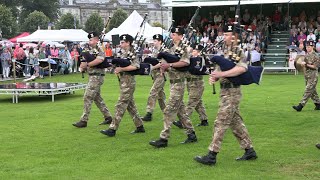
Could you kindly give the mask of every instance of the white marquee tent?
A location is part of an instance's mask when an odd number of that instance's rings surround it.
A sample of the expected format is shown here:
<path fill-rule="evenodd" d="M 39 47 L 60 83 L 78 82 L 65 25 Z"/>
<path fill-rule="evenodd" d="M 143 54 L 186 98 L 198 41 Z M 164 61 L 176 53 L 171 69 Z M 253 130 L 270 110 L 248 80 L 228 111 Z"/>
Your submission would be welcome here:
<path fill-rule="evenodd" d="M 140 28 L 140 25 L 143 20 L 143 19 L 139 14 L 138 12 L 134 10 L 130 15 L 118 28 L 114 28 L 105 35 L 105 39 L 111 40 L 112 39 L 112 35 L 116 35 L 129 34 L 134 37 L 136 36 L 137 32 L 139 32 Z M 153 27 L 149 24 L 146 21 L 143 36 L 143 37 L 147 38 L 147 42 L 148 41 L 152 40 L 152 36 L 155 34 L 162 34 L 166 35 L 168 33 L 160 27 Z"/>
<path fill-rule="evenodd" d="M 52 41 L 56 41 L 61 42 L 66 41 L 77 42 L 88 41 L 87 35 L 89 34 L 84 31 L 85 30 L 79 29 L 63 29 L 59 30 L 38 30 L 28 36 L 20 38 L 17 39 L 17 42 L 33 42 Z"/>

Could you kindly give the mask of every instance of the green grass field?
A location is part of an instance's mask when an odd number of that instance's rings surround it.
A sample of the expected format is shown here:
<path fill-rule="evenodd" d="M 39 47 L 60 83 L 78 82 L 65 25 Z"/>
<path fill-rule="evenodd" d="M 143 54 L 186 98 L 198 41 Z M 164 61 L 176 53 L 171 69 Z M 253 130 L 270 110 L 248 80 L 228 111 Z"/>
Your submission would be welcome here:
<path fill-rule="evenodd" d="M 186 137 L 183 131 L 173 126 L 168 148 L 156 149 L 150 146 L 148 142 L 159 138 L 159 134 L 163 127 L 161 111 L 157 105 L 153 117 L 153 121 L 145 123 L 146 133 L 133 135 L 129 133 L 135 128 L 130 117 L 126 112 L 116 136 L 111 138 L 98 133 L 109 126 L 98 126 L 103 117 L 94 104 L 87 128 L 77 129 L 70 124 L 79 120 L 82 111 L 83 103 L 82 98 L 83 94 L 82 90 L 70 95 L 58 95 L 55 102 L 51 103 L 51 97 L 37 96 L 20 96 L 18 104 L 12 104 L 11 96 L 0 95 L 0 179 L 166 179 L 320 179 L 320 150 L 316 149 L 315 144 L 320 142 L 319 122 L 320 111 L 315 111 L 313 103 L 309 101 L 302 112 L 295 112 L 290 106 L 297 104 L 301 98 L 304 90 L 304 79 L 302 75 L 295 76 L 291 74 L 271 74 L 264 75 L 261 85 L 242 86 L 243 98 L 241 104 L 241 112 L 252 139 L 259 158 L 255 161 L 245 162 L 238 162 L 233 159 L 243 154 L 238 143 L 229 130 L 225 136 L 221 151 L 218 155 L 216 166 L 210 167 L 196 163 L 193 159 L 195 155 L 204 155 L 211 140 L 213 126 L 218 106 L 218 95 L 212 95 L 212 89 L 205 78 L 206 89 L 203 97 L 209 118 L 210 127 L 195 127 L 198 138 L 198 143 L 184 145 L 180 144 Z M 117 78 L 113 75 L 107 75 L 102 90 L 103 97 L 112 114 L 119 95 L 119 89 Z M 146 76 L 136 77 L 137 83 L 135 94 L 135 99 L 141 116 L 145 114 L 145 108 L 148 95 L 152 83 L 150 77 Z M 37 80 L 37 82 L 86 82 L 88 78 L 82 79 L 80 73 Z M 198 116 L 195 112 L 191 117 L 194 125 L 200 122 Z M 165 89 L 168 96 L 168 82 Z M 219 84 L 216 89 L 219 93 Z"/>

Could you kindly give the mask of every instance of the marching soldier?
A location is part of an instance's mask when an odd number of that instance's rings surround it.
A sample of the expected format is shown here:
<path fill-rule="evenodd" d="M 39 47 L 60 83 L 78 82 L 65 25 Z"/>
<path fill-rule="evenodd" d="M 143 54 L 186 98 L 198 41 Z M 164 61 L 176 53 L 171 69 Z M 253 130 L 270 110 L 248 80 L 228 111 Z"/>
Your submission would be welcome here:
<path fill-rule="evenodd" d="M 165 94 L 164 90 L 165 80 L 165 75 L 160 73 L 160 62 L 158 65 L 154 66 L 152 71 L 151 74 L 153 81 L 153 85 L 150 91 L 150 93 L 148 99 L 146 111 L 148 113 L 141 119 L 144 121 L 151 121 L 152 119 L 152 114 L 155 107 L 156 101 L 158 98 L 158 102 L 161 110 L 164 111 L 165 107 Z M 163 41 L 163 36 L 159 34 L 157 34 L 153 36 L 154 47 L 155 47 L 152 52 L 152 56 L 156 58 L 159 52 L 160 47 Z"/>
<path fill-rule="evenodd" d="M 145 131 L 143 124 L 143 122 L 138 113 L 138 111 L 135 103 L 133 94 L 134 94 L 136 82 L 134 76 L 128 73 L 128 71 L 133 71 L 140 68 L 140 63 L 139 65 L 138 57 L 134 56 L 135 52 L 131 50 L 133 50 L 132 44 L 134 40 L 132 36 L 127 34 L 122 34 L 120 38 L 121 53 L 120 58 L 129 58 L 131 62 L 131 65 L 124 67 L 116 67 L 114 71 L 119 76 L 120 86 L 120 95 L 117 103 L 115 107 L 115 115 L 113 120 L 108 129 L 99 131 L 102 133 L 110 137 L 115 136 L 122 118 L 127 109 L 133 120 L 135 125 L 137 129 L 130 133 L 144 133 Z"/>
<path fill-rule="evenodd" d="M 215 165 L 216 161 L 216 157 L 217 153 L 219 153 L 225 132 L 230 127 L 234 135 L 240 143 L 241 148 L 245 150 L 245 152 L 243 156 L 236 159 L 237 160 L 252 160 L 258 158 L 254 149 L 253 150 L 252 142 L 249 136 L 247 129 L 244 124 L 242 117 L 240 115 L 239 107 L 241 96 L 241 90 L 239 85 L 236 85 L 226 78 L 229 77 L 234 77 L 242 74 L 247 71 L 248 66 L 245 60 L 244 54 L 241 53 L 240 59 L 233 68 L 227 71 L 215 71 L 210 74 L 210 83 L 216 83 L 220 78 L 220 100 L 218 113 L 214 125 L 214 129 L 212 142 L 209 146 L 209 153 L 204 156 L 196 156 L 195 159 L 197 162 L 208 165 Z M 237 47 L 231 44 L 238 41 L 232 40 L 233 36 L 233 31 L 232 26 L 227 26 L 224 31 L 225 32 L 224 37 L 225 45 L 227 48 L 224 53 L 225 57 L 230 55 L 230 53 L 237 53 L 236 51 Z"/>
<path fill-rule="evenodd" d="M 104 82 L 104 78 L 105 74 L 104 69 L 98 66 L 104 61 L 105 55 L 102 49 L 97 45 L 99 41 L 99 34 L 95 32 L 92 32 L 88 34 L 90 48 L 89 52 L 92 56 L 96 56 L 94 60 L 90 62 L 81 62 L 80 68 L 84 71 L 87 70 L 89 75 L 88 83 L 85 91 L 84 98 L 84 104 L 83 113 L 81 117 L 79 122 L 74 123 L 73 126 L 78 128 L 82 128 L 87 127 L 88 118 L 91 110 L 93 100 L 97 106 L 104 116 L 105 120 L 101 124 L 110 124 L 112 120 L 112 117 L 101 96 L 101 86 Z"/>
<path fill-rule="evenodd" d="M 186 113 L 189 117 L 190 118 L 192 114 L 192 113 L 195 109 L 199 115 L 201 122 L 196 126 L 208 126 L 208 119 L 205 108 L 203 104 L 202 97 L 204 90 L 204 85 L 203 76 L 201 75 L 194 75 L 190 73 L 187 73 L 187 79 L 186 77 L 187 83 L 187 89 L 189 97 L 188 102 L 188 103 L 185 108 Z M 200 52 L 204 47 L 200 45 L 196 45 L 192 52 L 192 57 L 198 57 L 200 56 Z M 173 122 L 173 124 L 180 128 L 184 128 L 182 126 L 181 120 Z M 178 116 L 179 118 L 179 113 Z"/>
<path fill-rule="evenodd" d="M 315 110 L 320 110 L 320 100 L 316 89 L 318 80 L 318 69 L 320 65 L 320 61 L 319 57 L 315 51 L 314 50 L 314 43 L 313 41 L 309 41 L 306 47 L 307 53 L 305 56 L 305 62 L 302 62 L 302 65 L 305 65 L 306 68 L 305 75 L 306 88 L 302 99 L 298 105 L 293 107 L 296 111 L 300 112 L 310 98 L 312 99 L 315 105 Z"/>
<path fill-rule="evenodd" d="M 164 110 L 164 128 L 160 134 L 160 139 L 154 141 L 150 141 L 149 144 L 157 148 L 163 147 L 167 147 L 168 143 L 168 139 L 170 135 L 170 131 L 172 123 L 179 109 L 184 112 L 180 112 L 182 113 L 181 121 L 186 131 L 188 137 L 183 143 L 192 143 L 198 141 L 193 127 L 191 122 L 189 118 L 186 114 L 184 108 L 181 109 L 180 107 L 183 100 L 186 72 L 183 72 L 176 69 L 177 68 L 188 66 L 190 63 L 186 49 L 185 48 L 178 62 L 170 63 L 165 62 L 161 63 L 161 67 L 162 71 L 168 71 L 168 75 L 170 80 L 170 94 L 169 99 Z M 173 41 L 173 46 L 169 50 L 169 54 L 175 54 L 176 49 L 180 48 L 180 44 L 182 40 L 184 32 L 184 29 L 180 27 L 172 28 L 171 33 L 171 37 Z"/>

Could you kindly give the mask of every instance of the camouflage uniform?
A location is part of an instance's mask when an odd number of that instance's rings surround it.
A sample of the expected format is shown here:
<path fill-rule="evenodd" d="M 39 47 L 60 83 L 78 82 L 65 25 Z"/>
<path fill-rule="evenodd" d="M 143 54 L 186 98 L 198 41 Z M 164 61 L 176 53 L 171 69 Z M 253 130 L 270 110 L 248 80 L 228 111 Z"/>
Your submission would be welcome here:
<path fill-rule="evenodd" d="M 87 70 L 89 75 L 89 80 L 87 85 L 83 99 L 84 99 L 84 104 L 83 113 L 81 117 L 80 121 L 85 121 L 87 123 L 90 112 L 92 104 L 93 100 L 94 101 L 96 105 L 102 113 L 104 116 L 104 118 L 111 117 L 111 115 L 103 99 L 102 99 L 100 91 L 101 91 L 101 86 L 104 82 L 104 79 L 105 73 L 103 68 L 90 67 L 89 66 Z M 93 54 L 93 52 L 98 52 L 97 59 L 103 59 L 104 61 L 105 56 L 103 50 L 97 47 L 89 49 L 90 54 Z"/>
<path fill-rule="evenodd" d="M 302 99 L 300 102 L 300 103 L 304 107 L 310 97 L 312 99 L 314 103 L 319 104 L 320 104 L 320 100 L 316 89 L 318 80 L 318 70 L 319 64 L 320 66 L 320 61 L 319 57 L 316 52 L 312 52 L 312 53 L 306 55 L 305 59 L 308 64 L 312 64 L 316 66 L 317 68 L 317 69 L 306 68 L 305 77 L 306 88 Z"/>
<path fill-rule="evenodd" d="M 165 74 L 161 75 L 160 71 L 160 67 L 159 69 L 156 69 L 152 70 L 151 74 L 153 81 L 153 85 L 151 89 L 150 88 L 150 93 L 148 99 L 146 110 L 147 113 L 153 113 L 154 108 L 155 108 L 156 101 L 158 98 L 158 102 L 161 110 L 163 111 L 165 108 L 165 94 L 164 90 L 165 80 Z M 157 57 L 158 52 L 159 51 L 155 49 L 152 53 L 153 55 L 153 57 Z"/>
<path fill-rule="evenodd" d="M 187 134 L 194 133 L 194 129 L 190 120 L 188 116 L 186 115 L 185 108 L 180 107 L 183 103 L 183 99 L 184 93 L 186 72 L 182 72 L 177 70 L 174 68 L 169 68 L 168 73 L 168 74 L 170 81 L 170 95 L 168 101 L 164 110 L 164 128 L 160 134 L 160 138 L 163 139 L 168 139 L 170 135 L 170 132 L 171 126 L 176 116 L 178 111 L 181 115 L 181 120 L 182 124 L 185 129 Z M 181 57 L 181 61 L 183 61 L 187 63 L 190 63 L 187 53 L 186 49 Z M 175 50 L 178 47 L 174 46 L 170 49 L 169 53 L 174 54 Z"/>
<path fill-rule="evenodd" d="M 189 118 L 192 114 L 193 110 L 196 110 L 199 115 L 201 122 L 202 120 L 206 120 L 208 119 L 205 108 L 203 104 L 202 97 L 204 90 L 204 85 L 203 76 L 201 75 L 193 75 L 189 73 L 187 73 L 187 89 L 189 97 L 188 98 L 188 103 L 185 110 Z"/>
<path fill-rule="evenodd" d="M 136 127 L 139 127 L 143 125 L 143 123 L 138 113 L 138 111 L 135 103 L 133 94 L 134 94 L 136 82 L 134 76 L 129 74 L 126 72 L 121 72 L 120 75 L 120 96 L 116 105 L 115 106 L 115 115 L 113 120 L 109 128 L 113 130 L 117 130 L 126 110 L 128 110 L 128 111 L 130 115 L 133 119 L 133 121 Z M 132 60 L 131 61 L 131 65 L 140 68 L 140 65 L 137 57 Z M 123 50 L 122 48 L 120 58 L 127 58 L 129 53 L 131 53 L 127 50 Z"/>
<path fill-rule="evenodd" d="M 239 107 L 241 96 L 242 96 L 240 86 L 235 85 L 226 78 L 220 78 L 220 86 L 221 86 L 219 107 L 218 114 L 215 121 L 214 126 L 213 138 L 211 143 L 209 146 L 209 151 L 219 152 L 224 135 L 226 131 L 230 126 L 234 135 L 240 143 L 241 148 L 246 149 L 252 148 L 252 142 L 250 138 L 247 130 L 245 126 L 242 118 L 240 114 Z M 243 52 L 237 65 L 238 66 L 243 67 L 247 69 L 247 65 L 245 59 Z M 227 56 L 227 53 L 224 54 Z"/>

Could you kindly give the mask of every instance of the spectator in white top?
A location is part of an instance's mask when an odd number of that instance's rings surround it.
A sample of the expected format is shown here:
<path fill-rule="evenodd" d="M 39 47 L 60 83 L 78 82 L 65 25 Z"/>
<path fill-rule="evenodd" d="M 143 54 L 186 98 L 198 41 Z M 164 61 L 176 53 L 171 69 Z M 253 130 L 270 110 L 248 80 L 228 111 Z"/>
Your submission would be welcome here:
<path fill-rule="evenodd" d="M 313 33 L 312 31 L 308 33 L 310 34 L 307 36 L 307 41 L 311 41 L 316 42 L 316 37 Z"/>
<path fill-rule="evenodd" d="M 217 26 L 222 20 L 222 17 L 217 10 L 215 17 L 214 15 L 214 22 Z"/>
<path fill-rule="evenodd" d="M 305 20 L 303 20 L 299 22 L 298 27 L 298 29 L 299 27 L 301 31 L 306 30 L 307 25 Z"/>
<path fill-rule="evenodd" d="M 202 45 L 203 44 L 205 47 L 207 42 L 208 42 L 209 38 L 206 32 L 203 32 L 203 36 L 200 41 Z"/>
<path fill-rule="evenodd" d="M 261 66 L 261 55 L 259 46 L 255 46 L 255 47 L 251 52 L 250 57 L 251 55 L 251 59 L 249 59 L 251 61 L 251 65 L 254 66 Z M 246 54 L 247 59 L 248 57 L 248 55 L 249 51 L 246 51 L 245 56 Z"/>
<path fill-rule="evenodd" d="M 215 41 L 218 43 L 220 43 L 222 40 L 223 42 L 224 36 L 223 34 L 220 30 L 218 33 L 218 36 L 217 36 Z"/>

